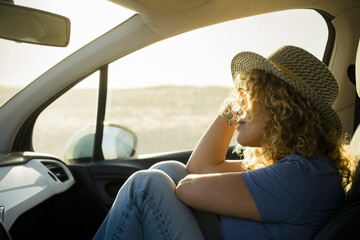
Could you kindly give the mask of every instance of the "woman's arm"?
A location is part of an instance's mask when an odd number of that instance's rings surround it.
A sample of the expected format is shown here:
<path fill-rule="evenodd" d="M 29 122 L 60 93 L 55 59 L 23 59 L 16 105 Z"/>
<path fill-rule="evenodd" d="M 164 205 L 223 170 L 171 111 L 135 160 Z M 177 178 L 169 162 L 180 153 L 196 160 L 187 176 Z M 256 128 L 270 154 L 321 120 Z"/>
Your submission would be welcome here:
<path fill-rule="evenodd" d="M 186 204 L 194 208 L 205 211 L 212 212 L 217 214 L 253 220 L 258 221 L 262 221 L 256 205 L 243 180 L 241 173 L 221 173 L 219 174 L 210 174 L 190 175 L 179 182 L 179 183 L 176 189 L 176 194 L 178 198 Z"/>
<path fill-rule="evenodd" d="M 230 126 L 228 121 L 220 116 L 218 116 L 213 122 L 202 137 L 196 147 L 189 159 L 186 168 L 189 173 L 203 174 L 204 173 L 229 172 L 240 172 L 243 170 L 240 161 L 225 161 L 225 157 L 232 137 L 234 133 L 235 127 L 234 125 Z"/>

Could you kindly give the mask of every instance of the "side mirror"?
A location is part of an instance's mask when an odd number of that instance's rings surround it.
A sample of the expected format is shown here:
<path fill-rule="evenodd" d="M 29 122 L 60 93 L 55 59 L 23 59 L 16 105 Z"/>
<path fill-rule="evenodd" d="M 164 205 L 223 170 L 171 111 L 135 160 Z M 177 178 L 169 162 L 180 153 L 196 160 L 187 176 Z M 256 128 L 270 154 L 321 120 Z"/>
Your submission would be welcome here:
<path fill-rule="evenodd" d="M 0 38 L 22 42 L 38 44 L 44 45 L 65 47 L 68 45 L 70 37 L 70 20 L 63 16 L 39 10 L 7 3 L 0 3 Z"/>
<path fill-rule="evenodd" d="M 137 138 L 135 133 L 129 129 L 122 126 L 111 124 L 105 124 L 103 134 L 102 149 L 105 160 L 109 160 L 114 159 L 133 156 L 135 153 L 137 142 Z M 96 125 L 91 125 L 81 130 L 74 135 L 69 141 L 66 147 L 65 158 L 71 162 L 75 163 L 83 160 L 87 160 L 93 156 L 93 151 Z"/>

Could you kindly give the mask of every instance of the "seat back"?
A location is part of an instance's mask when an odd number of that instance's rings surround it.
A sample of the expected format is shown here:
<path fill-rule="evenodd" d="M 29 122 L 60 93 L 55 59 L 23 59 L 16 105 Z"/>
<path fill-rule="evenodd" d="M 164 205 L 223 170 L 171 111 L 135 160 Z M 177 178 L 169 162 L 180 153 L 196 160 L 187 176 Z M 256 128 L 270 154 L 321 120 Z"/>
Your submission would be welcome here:
<path fill-rule="evenodd" d="M 352 185 L 346 195 L 346 200 L 330 219 L 326 222 L 318 232 L 313 236 L 312 240 L 323 240 L 340 239 L 344 240 L 349 239 L 360 239 L 360 180 L 359 175 L 360 169 L 359 165 L 357 165 Z M 351 141 L 350 148 L 356 155 L 358 160 L 360 157 L 360 124 L 356 130 Z M 360 96 L 360 41 L 359 41 L 357 53 L 355 66 L 356 70 L 355 71 L 357 91 L 358 96 Z"/>
<path fill-rule="evenodd" d="M 359 176 L 360 172 L 360 169 L 359 164 L 356 168 L 354 177 L 353 182 L 351 187 L 347 193 L 347 199 L 355 198 L 355 197 L 360 195 L 360 180 Z M 356 155 L 357 159 L 360 159 L 360 125 L 359 125 L 356 130 L 353 136 L 350 146 L 352 150 Z M 360 78 L 359 81 L 360 83 Z"/>

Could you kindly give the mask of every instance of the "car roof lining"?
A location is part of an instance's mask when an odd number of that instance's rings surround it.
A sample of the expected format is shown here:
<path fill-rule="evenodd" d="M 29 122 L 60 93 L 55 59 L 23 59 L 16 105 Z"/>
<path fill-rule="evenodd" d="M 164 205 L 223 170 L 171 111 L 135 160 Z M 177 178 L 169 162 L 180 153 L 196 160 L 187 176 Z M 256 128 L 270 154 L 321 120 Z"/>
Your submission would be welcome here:
<path fill-rule="evenodd" d="M 203 4 L 209 0 L 174 0 L 170 1 L 166 0 L 159 0 L 155 1 L 151 0 L 136 0 L 134 1 L 143 7 L 140 9 L 149 9 L 151 13 L 152 12 L 155 12 L 157 15 L 162 16 L 166 16 L 175 15 L 184 12 L 202 5 Z"/>
<path fill-rule="evenodd" d="M 356 0 L 319 0 L 315 1 L 307 0 L 291 0 L 287 1 L 269 0 L 226 0 L 174 0 L 170 1 L 166 0 L 108 0 L 114 3 L 137 12 L 152 31 L 162 38 L 166 38 L 175 35 L 195 29 L 210 25 L 241 18 L 267 13 L 292 9 L 317 9 L 328 13 L 335 17 L 347 9 L 356 7 L 360 7 L 360 1 Z"/>

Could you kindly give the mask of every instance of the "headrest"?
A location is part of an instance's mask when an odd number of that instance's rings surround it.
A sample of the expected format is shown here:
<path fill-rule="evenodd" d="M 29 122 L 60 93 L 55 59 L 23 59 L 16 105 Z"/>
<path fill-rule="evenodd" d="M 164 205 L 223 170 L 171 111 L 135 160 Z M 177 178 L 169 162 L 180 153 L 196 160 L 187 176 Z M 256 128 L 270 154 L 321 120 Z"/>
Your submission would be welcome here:
<path fill-rule="evenodd" d="M 360 38 L 359 41 L 357 51 L 355 65 L 355 75 L 356 83 L 357 93 L 360 98 Z"/>

